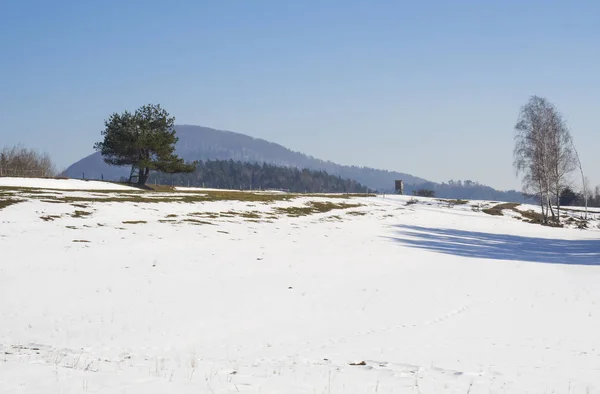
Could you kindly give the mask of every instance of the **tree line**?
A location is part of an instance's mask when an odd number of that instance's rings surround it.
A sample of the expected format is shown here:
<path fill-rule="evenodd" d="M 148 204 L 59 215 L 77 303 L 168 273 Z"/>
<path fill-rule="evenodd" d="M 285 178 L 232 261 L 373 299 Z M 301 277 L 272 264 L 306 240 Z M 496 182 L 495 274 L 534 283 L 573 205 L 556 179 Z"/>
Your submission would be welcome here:
<path fill-rule="evenodd" d="M 14 146 L 12 147 L 4 147 L 0 152 L 0 176 L 25 177 L 52 177 L 56 175 L 56 168 L 49 154 L 40 152 L 20 146 Z"/>
<path fill-rule="evenodd" d="M 565 188 L 561 193 L 560 200 L 560 204 L 563 206 L 583 206 L 587 203 L 587 207 L 600 207 L 600 187 L 597 185 L 594 191 L 588 191 L 587 196 L 585 196 L 582 191 L 577 191 L 570 187 Z"/>
<path fill-rule="evenodd" d="M 261 164 L 229 160 L 207 160 L 196 163 L 195 170 L 191 173 L 168 174 L 159 172 L 152 172 L 149 177 L 148 183 L 185 186 L 251 190 L 280 189 L 295 192 L 307 192 L 314 193 L 321 192 L 344 193 L 365 193 L 369 191 L 366 187 L 351 179 L 344 179 L 338 176 L 331 175 L 324 171 L 282 167 L 265 163 Z"/>

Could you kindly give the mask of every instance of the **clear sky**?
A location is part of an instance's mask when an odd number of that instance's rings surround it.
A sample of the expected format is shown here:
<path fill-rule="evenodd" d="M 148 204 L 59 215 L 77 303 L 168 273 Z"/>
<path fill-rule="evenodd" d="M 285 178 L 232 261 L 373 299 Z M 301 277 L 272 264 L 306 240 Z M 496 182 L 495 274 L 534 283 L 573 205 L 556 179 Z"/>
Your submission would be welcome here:
<path fill-rule="evenodd" d="M 92 152 L 108 114 L 158 102 L 182 123 L 226 129 L 273 141 L 295 150 L 336 162 L 403 171 L 435 181 L 471 179 L 502 189 L 520 188 L 512 167 L 513 128 L 521 105 L 533 94 L 544 96 L 558 106 L 568 121 L 592 184 L 600 184 L 600 1 L 466 1 L 364 1 L 342 0 L 160 1 L 2 0 L 0 4 L 0 145 L 20 144 L 49 152 L 62 168 Z"/>

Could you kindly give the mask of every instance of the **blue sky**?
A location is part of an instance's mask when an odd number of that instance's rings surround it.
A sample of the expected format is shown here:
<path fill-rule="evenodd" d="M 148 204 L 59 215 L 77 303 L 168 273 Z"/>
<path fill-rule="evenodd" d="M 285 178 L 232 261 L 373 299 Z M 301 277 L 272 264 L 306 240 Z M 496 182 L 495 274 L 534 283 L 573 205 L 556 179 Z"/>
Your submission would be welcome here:
<path fill-rule="evenodd" d="M 503 189 L 520 187 L 512 167 L 513 128 L 520 107 L 533 94 L 544 96 L 557 105 L 567 119 L 592 184 L 600 184 L 600 32 L 600 3 L 593 1 L 361 1 L 288 1 L 266 0 L 240 1 L 60 1 L 7 0 L 0 2 L 0 145 L 20 144 L 51 153 L 61 168 L 92 152 L 93 143 L 99 140 L 104 120 L 110 113 L 131 110 L 148 103 L 161 103 L 179 122 L 235 131 L 276 142 L 323 159 L 406 172 L 435 181 L 471 179 Z"/>

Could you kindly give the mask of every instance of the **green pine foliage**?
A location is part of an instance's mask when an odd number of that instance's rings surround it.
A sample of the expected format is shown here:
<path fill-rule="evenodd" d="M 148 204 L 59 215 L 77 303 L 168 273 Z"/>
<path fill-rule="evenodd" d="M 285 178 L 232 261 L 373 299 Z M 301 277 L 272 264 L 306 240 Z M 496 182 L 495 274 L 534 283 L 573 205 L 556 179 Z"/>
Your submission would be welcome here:
<path fill-rule="evenodd" d="M 211 160 L 198 162 L 194 173 L 169 174 L 154 172 L 150 174 L 149 183 L 153 183 L 180 186 L 187 186 L 228 189 L 258 190 L 275 189 L 303 193 L 365 193 L 369 191 L 366 187 L 355 181 L 331 175 L 323 171 L 318 171 L 278 166 L 267 164 L 248 163 L 230 160 Z"/>
<path fill-rule="evenodd" d="M 157 171 L 165 173 L 182 173 L 194 171 L 194 165 L 186 163 L 174 153 L 178 139 L 174 128 L 175 118 L 170 116 L 160 105 L 144 105 L 132 113 L 126 111 L 122 113 L 113 113 L 105 122 L 105 128 L 101 133 L 104 138 L 102 142 L 95 143 L 94 148 L 100 152 L 107 164 L 115 166 L 132 166 L 138 178 L 138 184 L 144 185 L 147 181 L 151 171 Z"/>

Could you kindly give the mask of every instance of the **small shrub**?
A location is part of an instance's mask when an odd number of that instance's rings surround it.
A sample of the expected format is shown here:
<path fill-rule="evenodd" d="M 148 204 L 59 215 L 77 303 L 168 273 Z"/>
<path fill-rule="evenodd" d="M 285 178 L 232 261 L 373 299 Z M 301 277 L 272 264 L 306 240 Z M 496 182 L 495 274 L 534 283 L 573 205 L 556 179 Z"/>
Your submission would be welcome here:
<path fill-rule="evenodd" d="M 406 203 L 406 205 L 411 205 L 416 204 L 420 201 L 416 200 L 418 199 L 413 198 L 409 199 Z"/>

